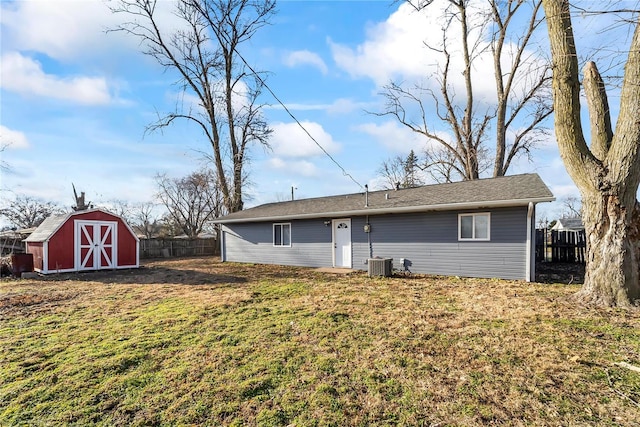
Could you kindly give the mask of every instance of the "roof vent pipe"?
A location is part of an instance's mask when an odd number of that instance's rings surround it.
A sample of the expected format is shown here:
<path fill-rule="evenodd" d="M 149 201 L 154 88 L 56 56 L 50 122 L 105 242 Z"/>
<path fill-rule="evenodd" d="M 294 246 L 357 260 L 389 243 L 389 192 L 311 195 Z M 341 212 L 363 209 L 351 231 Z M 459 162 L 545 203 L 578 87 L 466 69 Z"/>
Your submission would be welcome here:
<path fill-rule="evenodd" d="M 365 189 L 365 207 L 368 207 L 368 184 L 366 184 L 364 185 Z"/>

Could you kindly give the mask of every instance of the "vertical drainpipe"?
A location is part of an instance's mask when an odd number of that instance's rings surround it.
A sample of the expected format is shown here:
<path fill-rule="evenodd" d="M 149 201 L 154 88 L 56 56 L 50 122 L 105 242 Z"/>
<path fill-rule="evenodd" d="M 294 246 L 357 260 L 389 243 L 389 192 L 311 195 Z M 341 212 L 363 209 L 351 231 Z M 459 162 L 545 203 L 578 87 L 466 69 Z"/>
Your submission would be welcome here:
<path fill-rule="evenodd" d="M 371 239 L 371 231 L 370 231 L 366 233 L 367 235 L 368 240 L 369 258 L 373 258 L 373 251 Z M 368 223 L 369 225 L 369 217 L 367 214 L 365 220 L 367 225 Z"/>
<path fill-rule="evenodd" d="M 371 242 L 371 239 L 370 232 L 367 232 L 368 245 L 369 253 L 369 258 L 373 257 L 372 253 L 373 253 Z M 365 208 L 368 208 L 368 184 L 365 184 Z M 365 224 L 369 224 L 369 217 L 370 216 L 366 215 L 365 220 Z"/>
<path fill-rule="evenodd" d="M 224 250 L 225 251 L 224 237 L 223 224 L 218 224 L 219 229 L 218 230 L 218 234 L 220 249 L 220 258 L 221 262 L 226 262 Z"/>
<path fill-rule="evenodd" d="M 534 208 L 534 202 L 530 202 L 528 206 L 527 218 L 526 253 L 526 281 L 530 282 L 535 280 L 535 263 L 531 261 L 533 256 L 532 247 L 533 242 L 532 235 L 533 218 Z"/>

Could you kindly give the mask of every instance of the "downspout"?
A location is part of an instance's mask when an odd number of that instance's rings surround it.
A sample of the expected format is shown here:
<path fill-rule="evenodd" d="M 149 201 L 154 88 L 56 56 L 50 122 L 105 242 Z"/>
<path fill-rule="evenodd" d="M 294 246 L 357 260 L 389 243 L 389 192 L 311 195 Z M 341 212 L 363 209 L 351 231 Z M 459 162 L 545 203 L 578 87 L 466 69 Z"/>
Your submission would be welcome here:
<path fill-rule="evenodd" d="M 43 265 L 42 269 L 44 274 L 49 273 L 48 264 L 49 259 L 48 252 L 49 248 L 48 247 L 48 239 L 43 242 L 42 248 L 43 252 Z M 75 252 L 75 248 L 74 251 L 74 269 L 76 264 L 75 259 L 76 255 Z"/>
<path fill-rule="evenodd" d="M 535 210 L 534 208 L 535 206 L 533 202 L 530 202 L 528 206 L 527 219 L 527 227 L 526 250 L 526 281 L 530 282 L 535 280 L 535 263 L 532 262 L 532 236 L 533 214 Z"/>
<path fill-rule="evenodd" d="M 369 254 L 369 258 L 373 258 L 373 251 L 371 239 L 371 231 L 369 231 L 368 233 L 367 231 L 368 242 Z M 369 217 L 367 214 L 366 219 L 366 224 L 369 224 Z"/>
<path fill-rule="evenodd" d="M 226 261 L 225 256 L 225 247 L 224 240 L 225 234 L 223 230 L 223 226 L 222 224 L 218 224 L 218 235 L 220 247 L 220 258 L 221 262 L 225 262 Z"/>
<path fill-rule="evenodd" d="M 371 234 L 369 230 L 367 233 L 369 253 L 369 258 L 373 258 L 373 252 L 371 240 Z M 369 189 L 367 184 L 365 184 L 365 208 L 368 208 L 368 193 Z M 369 225 L 369 217 L 370 216 L 366 215 L 365 224 Z"/>

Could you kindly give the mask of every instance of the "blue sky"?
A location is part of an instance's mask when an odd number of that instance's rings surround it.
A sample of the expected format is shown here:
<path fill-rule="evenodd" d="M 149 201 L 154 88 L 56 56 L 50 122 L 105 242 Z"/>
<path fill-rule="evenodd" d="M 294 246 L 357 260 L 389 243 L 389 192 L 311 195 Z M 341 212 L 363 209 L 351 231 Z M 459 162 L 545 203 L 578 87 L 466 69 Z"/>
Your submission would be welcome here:
<path fill-rule="evenodd" d="M 144 134 L 145 126 L 155 120 L 157 112 L 171 112 L 179 98 L 174 76 L 140 53 L 137 41 L 119 33 L 105 33 L 104 29 L 115 26 L 120 18 L 111 14 L 103 0 L 43 0 L 39 1 L 2 1 L 1 89 L 0 120 L 3 141 L 12 143 L 1 156 L 12 170 L 2 173 L 0 187 L 2 199 L 18 194 L 41 197 L 67 206 L 73 203 L 71 185 L 87 193 L 88 200 L 104 204 L 116 199 L 133 203 L 152 200 L 155 189 L 153 178 L 157 172 L 180 178 L 200 167 L 209 147 L 199 132 L 186 122 L 178 123 L 162 133 Z M 241 52 L 255 68 L 271 72 L 266 82 L 291 111 L 358 183 L 377 187 L 376 172 L 382 161 L 392 156 L 406 155 L 411 148 L 420 153 L 426 142 L 400 127 L 392 118 L 374 116 L 365 111 L 381 111 L 384 101 L 378 93 L 390 79 L 405 81 L 422 79 L 434 60 L 421 42 L 439 33 L 438 16 L 419 16 L 401 4 L 388 1 L 280 1 L 272 25 L 260 30 L 251 42 L 241 47 Z M 247 206 L 288 198 L 294 185 L 297 198 L 310 197 L 361 191 L 359 187 L 315 147 L 271 96 L 264 94 L 266 118 L 274 130 L 270 151 L 255 146 L 251 153 L 251 182 Z M 533 162 L 520 158 L 509 173 L 537 172 L 558 198 L 578 194 L 562 165 L 552 136 L 533 153 Z M 590 22 L 578 36 L 582 43 L 604 43 Z M 491 70 L 478 67 L 478 89 L 492 92 L 491 79 L 481 78 Z M 536 46 L 544 56 L 546 44 L 543 31 Z M 548 206 L 543 209 L 551 219 L 559 208 Z"/>

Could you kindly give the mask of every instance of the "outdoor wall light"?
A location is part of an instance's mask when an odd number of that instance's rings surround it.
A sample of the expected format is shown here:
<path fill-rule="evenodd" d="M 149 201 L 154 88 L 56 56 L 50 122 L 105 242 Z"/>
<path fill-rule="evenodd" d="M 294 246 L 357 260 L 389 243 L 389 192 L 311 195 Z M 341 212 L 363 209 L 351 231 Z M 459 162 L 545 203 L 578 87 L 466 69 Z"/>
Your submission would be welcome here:
<path fill-rule="evenodd" d="M 324 224 L 325 226 L 329 226 L 331 225 L 331 221 L 330 220 L 326 220 L 325 222 L 324 220 Z"/>

